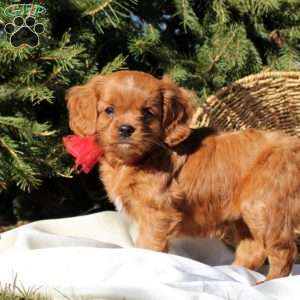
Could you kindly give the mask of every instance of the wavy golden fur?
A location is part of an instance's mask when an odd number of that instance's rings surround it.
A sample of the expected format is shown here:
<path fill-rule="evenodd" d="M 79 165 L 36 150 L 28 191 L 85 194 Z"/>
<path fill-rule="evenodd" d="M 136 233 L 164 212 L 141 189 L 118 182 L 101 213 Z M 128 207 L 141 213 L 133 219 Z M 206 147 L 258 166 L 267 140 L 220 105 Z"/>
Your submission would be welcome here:
<path fill-rule="evenodd" d="M 210 128 L 190 129 L 195 107 L 192 93 L 175 85 L 167 77 L 160 80 L 142 72 L 132 71 L 121 71 L 105 76 L 95 76 L 85 85 L 73 87 L 67 95 L 71 130 L 80 135 L 97 134 L 98 140 L 105 153 L 100 162 L 100 173 L 111 202 L 121 202 L 124 209 L 139 225 L 139 235 L 136 246 L 161 251 L 168 251 L 168 241 L 172 238 L 180 236 L 219 236 L 229 224 L 236 226 L 240 242 L 236 251 L 235 263 L 253 269 L 258 269 L 268 257 L 270 267 L 267 279 L 288 275 L 291 270 L 296 253 L 293 230 L 299 224 L 300 216 L 300 142 L 298 138 L 286 136 L 282 133 L 248 129 L 230 133 L 222 133 Z"/>

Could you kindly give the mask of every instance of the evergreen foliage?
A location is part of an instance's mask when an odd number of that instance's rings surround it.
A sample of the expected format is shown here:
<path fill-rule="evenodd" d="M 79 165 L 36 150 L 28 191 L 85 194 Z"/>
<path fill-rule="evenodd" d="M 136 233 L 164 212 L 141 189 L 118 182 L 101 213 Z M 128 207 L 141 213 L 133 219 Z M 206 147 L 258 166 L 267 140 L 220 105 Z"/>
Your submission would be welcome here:
<path fill-rule="evenodd" d="M 37 1 L 47 9 L 47 14 L 35 17 L 46 29 L 40 36 L 40 45 L 34 48 L 26 47 L 15 48 L 10 43 L 3 29 L 4 25 L 13 19 L 2 14 L 3 9 L 15 2 L 5 0 L 0 2 L 0 115 L 0 215 L 4 213 L 1 209 L 1 200 L 9 199 L 10 191 L 18 199 L 23 195 L 27 200 L 29 192 L 37 192 L 46 181 L 55 178 L 69 178 L 73 171 L 71 159 L 64 153 L 61 143 L 62 136 L 68 134 L 67 118 L 64 97 L 65 90 L 74 84 L 83 83 L 92 75 L 98 73 L 106 74 L 124 68 L 143 70 L 158 76 L 168 72 L 177 83 L 195 91 L 199 97 L 199 102 L 219 88 L 246 75 L 268 69 L 286 70 L 299 69 L 300 64 L 300 2 L 296 0 L 162 0 L 71 0 L 65 1 L 53 0 Z M 17 200 L 17 207 L 21 202 Z"/>

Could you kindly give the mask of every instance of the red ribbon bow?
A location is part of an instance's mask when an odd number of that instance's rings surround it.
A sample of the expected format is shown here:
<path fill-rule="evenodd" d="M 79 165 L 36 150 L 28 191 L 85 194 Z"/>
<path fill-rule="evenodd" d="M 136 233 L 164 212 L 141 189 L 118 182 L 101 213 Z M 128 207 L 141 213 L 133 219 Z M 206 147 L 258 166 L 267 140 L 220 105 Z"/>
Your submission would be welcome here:
<path fill-rule="evenodd" d="M 81 168 L 85 173 L 89 173 L 92 168 L 94 167 L 98 160 L 103 154 L 103 150 L 98 146 L 96 140 L 96 136 L 94 135 L 83 137 L 76 135 L 69 135 L 63 138 L 63 143 L 67 152 L 71 154 L 76 159 L 75 162 L 76 168 Z"/>

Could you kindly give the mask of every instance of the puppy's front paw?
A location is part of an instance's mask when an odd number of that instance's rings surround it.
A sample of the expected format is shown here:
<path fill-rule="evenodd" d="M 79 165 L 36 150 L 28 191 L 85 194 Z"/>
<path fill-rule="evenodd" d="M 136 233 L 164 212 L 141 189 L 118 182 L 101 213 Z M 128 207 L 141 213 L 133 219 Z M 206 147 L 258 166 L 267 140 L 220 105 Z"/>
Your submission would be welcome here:
<path fill-rule="evenodd" d="M 164 252 L 168 252 L 168 243 L 166 242 L 156 241 L 152 239 L 147 239 L 143 237 L 139 237 L 137 241 L 136 242 L 136 247 L 155 251 Z"/>
<path fill-rule="evenodd" d="M 254 284 L 256 285 L 259 285 L 264 283 L 268 280 L 260 280 L 262 281 L 258 281 Z"/>

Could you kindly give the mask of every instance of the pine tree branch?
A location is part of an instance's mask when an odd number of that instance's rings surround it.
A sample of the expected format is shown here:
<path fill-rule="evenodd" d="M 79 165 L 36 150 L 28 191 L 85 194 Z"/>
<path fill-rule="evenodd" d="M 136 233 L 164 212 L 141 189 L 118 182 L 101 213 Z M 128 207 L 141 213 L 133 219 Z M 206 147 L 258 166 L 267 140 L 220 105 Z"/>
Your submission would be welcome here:
<path fill-rule="evenodd" d="M 104 0 L 102 4 L 101 4 L 95 8 L 91 10 L 86 11 L 82 13 L 82 16 L 94 16 L 98 13 L 106 9 L 106 7 L 110 5 L 114 0 Z"/>
<path fill-rule="evenodd" d="M 203 30 L 196 14 L 188 0 L 174 0 L 174 3 L 177 9 L 178 14 L 182 20 L 182 24 L 185 32 L 187 29 L 189 29 L 195 34 L 199 36 L 203 35 Z"/>
<path fill-rule="evenodd" d="M 230 39 L 229 37 L 226 43 L 219 53 L 212 59 L 211 63 L 205 72 L 206 73 L 211 71 L 215 64 L 219 61 L 226 51 L 235 37 L 236 36 L 236 32 L 232 32 L 231 35 Z"/>
<path fill-rule="evenodd" d="M 20 163 L 20 161 L 17 154 L 18 151 L 17 150 L 13 150 L 11 146 L 10 148 L 8 144 L 4 139 L 5 138 L 0 138 L 0 143 L 5 150 L 18 162 L 19 165 Z M 18 154 L 22 154 L 20 151 Z"/>
<path fill-rule="evenodd" d="M 109 74 L 117 70 L 124 69 L 124 65 L 126 64 L 126 59 L 127 61 L 128 56 L 125 57 L 121 54 L 120 54 L 116 57 L 115 57 L 113 61 L 106 64 L 102 69 L 100 73 L 104 75 Z"/>
<path fill-rule="evenodd" d="M 188 12 L 187 9 L 187 0 L 181 0 L 181 4 L 183 19 L 183 26 L 186 31 L 187 25 Z"/>

